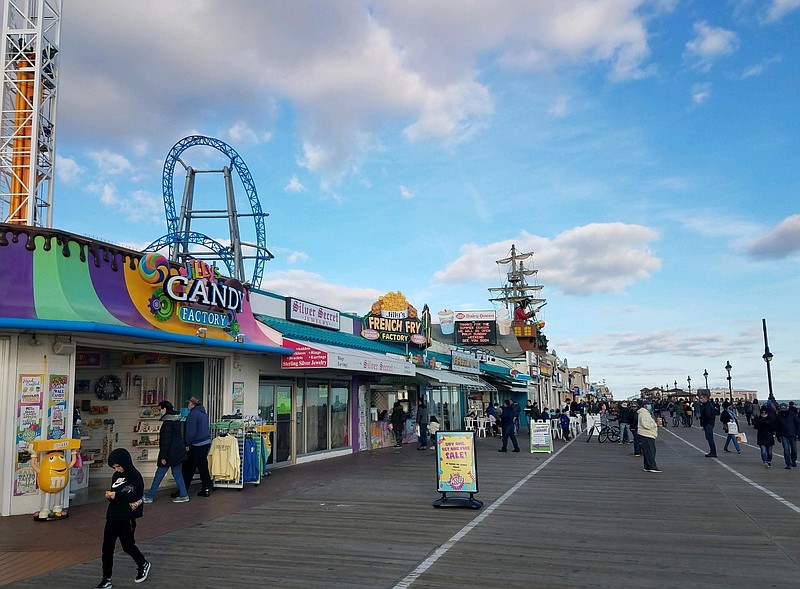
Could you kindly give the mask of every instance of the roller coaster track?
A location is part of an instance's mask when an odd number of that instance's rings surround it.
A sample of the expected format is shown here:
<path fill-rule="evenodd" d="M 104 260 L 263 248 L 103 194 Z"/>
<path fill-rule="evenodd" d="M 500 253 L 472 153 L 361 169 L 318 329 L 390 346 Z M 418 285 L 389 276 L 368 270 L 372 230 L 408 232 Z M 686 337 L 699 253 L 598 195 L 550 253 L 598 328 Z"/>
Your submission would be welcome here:
<path fill-rule="evenodd" d="M 230 146 L 219 139 L 198 135 L 183 138 L 173 146 L 165 160 L 162 177 L 162 186 L 167 227 L 167 234 L 147 246 L 144 251 L 155 251 L 171 245 L 178 244 L 188 248 L 188 244 L 200 245 L 214 252 L 227 267 L 230 276 L 243 280 L 237 273 L 235 259 L 243 257 L 239 251 L 236 257 L 229 247 L 224 246 L 217 241 L 201 233 L 181 229 L 179 216 L 175 204 L 173 182 L 175 167 L 182 153 L 191 147 L 206 146 L 213 148 L 228 157 L 231 168 L 235 169 L 245 189 L 250 205 L 255 226 L 255 255 L 248 257 L 255 260 L 250 285 L 259 288 L 263 277 L 265 262 L 273 257 L 266 248 L 266 240 L 265 217 L 269 214 L 263 213 L 251 173 L 241 156 Z M 228 215 L 237 218 L 229 219 L 229 222 L 238 224 L 238 216 L 229 206 Z"/>

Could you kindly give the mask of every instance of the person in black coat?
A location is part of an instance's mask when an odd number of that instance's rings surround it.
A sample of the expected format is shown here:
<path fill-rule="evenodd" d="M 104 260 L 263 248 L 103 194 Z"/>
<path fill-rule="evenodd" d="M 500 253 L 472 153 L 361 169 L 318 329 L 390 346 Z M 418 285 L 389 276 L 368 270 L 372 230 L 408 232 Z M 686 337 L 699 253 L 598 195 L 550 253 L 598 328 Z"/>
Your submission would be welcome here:
<path fill-rule="evenodd" d="M 406 415 L 401 403 L 397 400 L 393 406 L 392 412 L 390 418 L 390 424 L 391 424 L 395 439 L 395 447 L 402 447 L 403 443 L 403 436 L 405 428 Z"/>
<path fill-rule="evenodd" d="M 775 433 L 775 423 L 770 417 L 767 407 L 762 407 L 758 416 L 755 416 L 753 425 L 757 431 L 757 444 L 760 446 L 762 462 L 765 468 L 770 468 L 772 459 L 772 449 L 775 443 L 774 435 Z"/>
<path fill-rule="evenodd" d="M 781 403 L 776 422 L 776 433 L 783 446 L 784 459 L 786 464 L 786 469 L 790 469 L 798 466 L 797 461 L 797 438 L 800 433 L 800 417 L 795 413 L 790 412 L 787 403 Z"/>
<path fill-rule="evenodd" d="M 704 391 L 699 396 L 702 404 L 700 414 L 700 424 L 704 431 L 709 447 L 709 452 L 704 456 L 712 458 L 717 456 L 714 438 L 714 429 L 717 411 L 715 406 L 711 400 L 709 394 Z"/>
<path fill-rule="evenodd" d="M 111 580 L 116 542 L 118 538 L 122 548 L 135 562 L 138 570 L 135 582 L 140 583 L 147 578 L 151 565 L 138 548 L 135 541 L 136 520 L 143 516 L 142 495 L 144 485 L 142 477 L 134 465 L 130 454 L 125 448 L 116 448 L 108 455 L 108 465 L 114 469 L 110 490 L 105 491 L 105 497 L 108 503 L 102 546 L 102 579 L 96 587 L 101 589 L 113 587 Z"/>
<path fill-rule="evenodd" d="M 170 469 L 178 487 L 178 496 L 172 500 L 177 503 L 188 502 L 189 498 L 182 473 L 182 465 L 187 459 L 187 453 L 181 428 L 181 416 L 174 408 L 171 402 L 162 400 L 159 404 L 161 415 L 161 426 L 159 436 L 159 449 L 156 472 L 150 488 L 143 498 L 144 503 L 150 503 L 154 501 L 156 492 L 168 470 Z"/>

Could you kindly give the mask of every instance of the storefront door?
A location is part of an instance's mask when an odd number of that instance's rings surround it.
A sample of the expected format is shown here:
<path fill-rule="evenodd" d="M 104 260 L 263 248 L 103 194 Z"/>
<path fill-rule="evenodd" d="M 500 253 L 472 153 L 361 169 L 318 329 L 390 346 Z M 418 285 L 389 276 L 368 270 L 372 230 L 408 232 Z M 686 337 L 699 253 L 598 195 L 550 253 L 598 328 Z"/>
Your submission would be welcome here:
<path fill-rule="evenodd" d="M 291 457 L 291 437 L 292 415 L 291 405 L 292 385 L 272 383 L 261 381 L 259 385 L 259 394 L 258 405 L 259 417 L 269 425 L 275 425 L 275 432 L 270 434 L 270 441 L 272 449 L 267 464 L 274 464 L 289 461 Z"/>
<path fill-rule="evenodd" d="M 439 422 L 442 430 L 457 430 L 462 429 L 461 393 L 458 387 L 433 387 L 428 389 L 429 411 L 430 415 L 435 416 Z"/>
<path fill-rule="evenodd" d="M 204 361 L 176 360 L 176 406 L 179 408 L 185 407 L 190 397 L 195 397 L 204 403 Z"/>

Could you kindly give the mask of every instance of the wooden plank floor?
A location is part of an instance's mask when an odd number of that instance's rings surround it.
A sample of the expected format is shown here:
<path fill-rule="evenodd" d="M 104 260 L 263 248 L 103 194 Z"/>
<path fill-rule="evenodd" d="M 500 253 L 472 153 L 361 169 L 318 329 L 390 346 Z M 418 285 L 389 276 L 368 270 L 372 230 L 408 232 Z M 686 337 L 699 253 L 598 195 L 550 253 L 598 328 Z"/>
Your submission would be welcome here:
<path fill-rule="evenodd" d="M 762 469 L 757 448 L 745 447 L 742 455 L 722 453 L 722 436 L 719 441 L 720 462 L 703 457 L 706 444 L 699 428 L 669 428 L 659 436 L 657 461 L 664 473 L 643 473 L 641 458 L 632 457 L 630 445 L 584 443 L 585 436 L 568 445 L 557 442 L 557 455 L 540 469 L 549 456 L 497 452 L 497 439 L 478 439 L 481 510 L 435 509 L 434 451 L 416 451 L 413 446 L 355 455 L 278 470 L 257 488 L 217 490 L 209 500 L 193 497 L 189 504 L 175 505 L 161 496 L 148 510 L 137 532 L 140 547 L 154 565 L 145 587 L 232 587 L 255 584 L 291 588 L 397 588 L 532 587 L 560 588 L 631 587 L 638 588 L 800 588 L 800 470 L 784 470 L 778 455 L 771 470 Z M 17 518 L 0 518 L 0 585 L 16 588 L 91 588 L 100 578 L 99 549 L 104 506 L 99 504 L 75 508 L 68 521 L 39 524 Z M 128 555 L 117 553 L 114 587 L 134 587 L 135 568 Z M 7 562 L 8 554 L 16 554 L 30 566 L 23 580 Z M 785 505 L 723 467 L 721 461 L 789 503 Z M 73 538 L 60 553 L 55 546 L 61 536 Z M 57 565 L 37 564 L 41 559 Z"/>

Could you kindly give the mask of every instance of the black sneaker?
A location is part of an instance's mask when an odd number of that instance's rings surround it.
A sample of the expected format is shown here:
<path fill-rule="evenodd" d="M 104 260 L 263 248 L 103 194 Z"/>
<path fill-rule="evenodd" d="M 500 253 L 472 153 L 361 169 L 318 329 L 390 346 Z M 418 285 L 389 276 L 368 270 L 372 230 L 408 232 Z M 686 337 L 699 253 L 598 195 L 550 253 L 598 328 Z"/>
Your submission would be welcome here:
<path fill-rule="evenodd" d="M 512 452 L 518 452 L 522 451 L 518 448 L 514 449 L 513 448 Z"/>
<path fill-rule="evenodd" d="M 110 578 L 106 579 L 104 578 L 96 585 L 95 589 L 109 589 L 113 587 L 112 583 Z"/>
<path fill-rule="evenodd" d="M 211 489 L 204 489 L 200 491 L 197 494 L 198 497 L 210 497 L 211 493 Z"/>
<path fill-rule="evenodd" d="M 498 452 L 507 452 L 507 449 L 499 449 Z"/>
<path fill-rule="evenodd" d="M 169 496 L 172 498 L 176 498 L 180 496 L 180 493 L 177 491 L 171 492 Z M 188 490 L 188 487 L 187 488 Z"/>
<path fill-rule="evenodd" d="M 151 564 L 147 560 L 139 570 L 134 582 L 139 583 L 144 582 L 147 578 L 151 568 Z"/>

